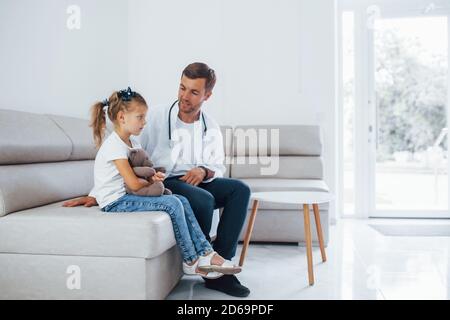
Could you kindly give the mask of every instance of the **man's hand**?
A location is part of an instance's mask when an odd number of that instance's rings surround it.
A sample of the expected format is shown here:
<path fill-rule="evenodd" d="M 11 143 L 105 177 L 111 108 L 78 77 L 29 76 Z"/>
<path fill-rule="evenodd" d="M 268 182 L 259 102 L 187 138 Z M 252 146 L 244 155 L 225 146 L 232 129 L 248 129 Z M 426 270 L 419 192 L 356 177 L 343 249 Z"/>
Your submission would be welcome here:
<path fill-rule="evenodd" d="M 84 205 L 85 207 L 89 207 L 99 205 L 94 197 L 86 196 L 85 197 L 77 198 L 78 199 L 69 200 L 63 203 L 62 207 L 74 207 Z"/>
<path fill-rule="evenodd" d="M 165 174 L 162 172 L 156 172 L 156 174 L 151 177 L 152 181 L 155 182 L 162 181 L 160 182 L 164 181 L 165 177 Z"/>
<path fill-rule="evenodd" d="M 206 173 L 204 169 L 200 168 L 194 168 L 189 171 L 183 176 L 179 178 L 181 180 L 189 184 L 196 186 L 200 184 L 204 179 L 206 177 Z"/>

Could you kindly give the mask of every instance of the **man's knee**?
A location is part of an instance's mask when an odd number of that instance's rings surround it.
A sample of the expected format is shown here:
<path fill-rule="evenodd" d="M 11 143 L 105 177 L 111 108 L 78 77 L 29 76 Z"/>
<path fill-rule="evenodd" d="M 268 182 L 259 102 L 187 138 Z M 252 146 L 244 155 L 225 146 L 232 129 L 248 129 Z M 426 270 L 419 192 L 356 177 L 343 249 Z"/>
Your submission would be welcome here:
<path fill-rule="evenodd" d="M 194 203 L 191 202 L 191 206 L 194 206 L 198 208 L 204 208 L 205 210 L 212 211 L 214 210 L 215 199 L 213 195 L 209 192 L 205 190 L 202 190 L 202 192 L 198 192 L 195 196 L 193 200 Z"/>
<path fill-rule="evenodd" d="M 196 215 L 199 211 L 205 212 L 203 211 L 213 211 L 214 207 L 215 200 L 213 195 L 209 192 L 203 189 L 195 187 L 196 188 L 191 188 L 187 189 L 185 188 L 182 190 L 177 190 L 176 195 L 182 197 L 188 201 L 191 207 L 195 211 Z"/>
<path fill-rule="evenodd" d="M 246 198 L 249 198 L 251 194 L 251 192 L 250 188 L 247 184 L 240 180 L 236 179 L 232 179 L 234 188 L 239 194 Z"/>

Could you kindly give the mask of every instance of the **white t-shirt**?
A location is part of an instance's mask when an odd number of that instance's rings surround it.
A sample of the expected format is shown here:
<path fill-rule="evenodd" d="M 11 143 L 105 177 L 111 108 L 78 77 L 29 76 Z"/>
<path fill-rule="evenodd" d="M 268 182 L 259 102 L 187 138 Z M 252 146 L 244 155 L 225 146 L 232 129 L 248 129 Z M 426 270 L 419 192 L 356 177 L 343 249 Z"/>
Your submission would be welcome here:
<path fill-rule="evenodd" d="M 178 156 L 172 171 L 168 175 L 167 177 L 186 174 L 190 170 L 202 164 L 202 149 L 203 145 L 202 140 L 202 124 L 199 119 L 193 123 L 188 123 L 184 122 L 179 118 L 177 116 L 176 126 L 173 135 L 180 135 L 183 143 L 178 145 L 177 152 L 178 150 Z"/>
<path fill-rule="evenodd" d="M 91 194 L 95 195 L 97 201 L 101 209 L 126 194 L 125 187 L 125 183 L 123 178 L 120 174 L 112 160 L 124 159 L 128 159 L 131 150 L 134 149 L 141 148 L 141 146 L 135 137 L 131 136 L 130 139 L 133 148 L 130 148 L 119 136 L 114 130 L 103 142 L 95 158 L 94 171 L 94 188 Z"/>

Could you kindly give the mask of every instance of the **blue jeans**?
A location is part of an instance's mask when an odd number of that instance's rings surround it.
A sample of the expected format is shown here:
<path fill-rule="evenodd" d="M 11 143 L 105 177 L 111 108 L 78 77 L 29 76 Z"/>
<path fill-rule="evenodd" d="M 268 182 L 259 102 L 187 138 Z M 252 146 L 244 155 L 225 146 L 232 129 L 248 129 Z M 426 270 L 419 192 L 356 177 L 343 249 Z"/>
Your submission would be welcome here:
<path fill-rule="evenodd" d="M 180 249 L 184 262 L 190 264 L 196 260 L 201 255 L 205 255 L 212 251 L 212 247 L 204 235 L 197 221 L 189 203 L 185 197 L 178 195 L 164 195 L 157 197 L 149 197 L 127 194 L 103 208 L 102 211 L 107 212 L 140 212 L 145 211 L 152 215 L 152 211 L 164 211 L 170 215 L 176 241 Z"/>
<path fill-rule="evenodd" d="M 246 218 L 251 193 L 249 187 L 240 180 L 228 178 L 217 178 L 208 183 L 202 183 L 197 186 L 191 185 L 179 179 L 181 177 L 172 177 L 164 180 L 164 185 L 171 190 L 174 194 L 181 195 L 187 198 L 206 237 L 209 239 L 209 233 L 211 228 L 214 209 L 224 207 L 217 230 L 217 235 L 213 245 L 216 252 L 226 259 L 231 259 L 235 256 L 240 233 Z"/>

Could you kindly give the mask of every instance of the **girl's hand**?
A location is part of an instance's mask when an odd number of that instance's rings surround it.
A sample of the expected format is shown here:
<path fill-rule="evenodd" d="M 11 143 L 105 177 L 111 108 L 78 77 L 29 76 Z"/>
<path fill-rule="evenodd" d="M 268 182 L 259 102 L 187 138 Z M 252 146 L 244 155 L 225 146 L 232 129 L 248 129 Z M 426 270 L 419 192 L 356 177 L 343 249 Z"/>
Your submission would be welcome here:
<path fill-rule="evenodd" d="M 62 204 L 63 207 L 74 207 L 84 205 L 85 207 L 89 207 L 98 205 L 95 198 L 94 197 L 86 196 L 84 197 L 83 197 L 67 201 Z"/>
<path fill-rule="evenodd" d="M 128 159 L 116 159 L 118 160 L 113 160 L 113 161 L 124 180 L 126 185 L 133 191 L 137 191 L 144 187 L 145 187 L 151 184 L 150 182 L 143 179 L 139 179 L 135 174 L 129 163 Z"/>
<path fill-rule="evenodd" d="M 157 173 L 153 176 L 152 177 L 153 182 L 162 181 L 160 182 L 164 181 L 165 177 L 165 174 L 162 172 L 155 172 Z"/>

